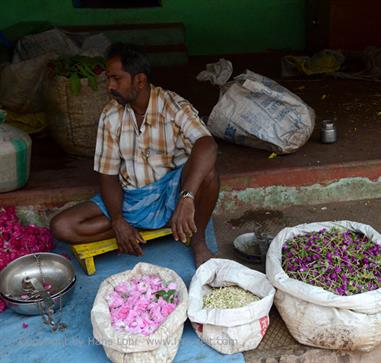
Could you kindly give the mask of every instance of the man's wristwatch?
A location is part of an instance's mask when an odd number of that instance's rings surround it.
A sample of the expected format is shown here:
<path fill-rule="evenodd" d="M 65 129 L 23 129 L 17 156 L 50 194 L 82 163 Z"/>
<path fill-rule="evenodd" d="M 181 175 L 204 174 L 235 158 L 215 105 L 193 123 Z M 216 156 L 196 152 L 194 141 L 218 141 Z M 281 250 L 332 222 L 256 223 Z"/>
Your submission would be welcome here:
<path fill-rule="evenodd" d="M 191 192 L 186 190 L 182 190 L 180 193 L 180 197 L 184 199 L 186 198 L 190 198 L 190 199 L 194 200 L 195 198 L 194 194 Z"/>

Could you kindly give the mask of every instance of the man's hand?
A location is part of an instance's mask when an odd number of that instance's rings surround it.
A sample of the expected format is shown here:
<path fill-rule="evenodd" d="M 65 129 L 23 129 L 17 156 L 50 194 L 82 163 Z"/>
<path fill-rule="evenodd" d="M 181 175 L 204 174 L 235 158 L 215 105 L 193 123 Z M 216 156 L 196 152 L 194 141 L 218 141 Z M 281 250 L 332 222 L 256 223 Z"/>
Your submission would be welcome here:
<path fill-rule="evenodd" d="M 194 203 L 193 199 L 189 198 L 181 198 L 177 206 L 171 220 L 171 227 L 174 237 L 176 241 L 180 239 L 184 243 L 186 243 L 187 239 L 191 237 L 197 230 L 194 219 L 195 209 Z"/>
<path fill-rule="evenodd" d="M 137 230 L 121 217 L 118 218 L 112 221 L 112 227 L 115 233 L 116 238 L 117 242 L 120 252 L 131 254 L 138 256 L 142 256 L 143 252 L 138 243 L 145 243 L 144 239 L 140 235 Z"/>

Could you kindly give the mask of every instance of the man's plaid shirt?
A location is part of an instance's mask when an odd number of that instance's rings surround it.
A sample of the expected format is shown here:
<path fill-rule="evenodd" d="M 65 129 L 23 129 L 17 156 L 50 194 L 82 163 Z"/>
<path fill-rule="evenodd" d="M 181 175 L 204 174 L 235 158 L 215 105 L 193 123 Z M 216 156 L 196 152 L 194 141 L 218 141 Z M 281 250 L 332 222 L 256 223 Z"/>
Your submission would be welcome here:
<path fill-rule="evenodd" d="M 111 175 L 118 175 L 123 188 L 138 188 L 157 181 L 169 171 L 184 164 L 188 159 L 194 143 L 203 136 L 210 136 L 210 133 L 196 111 L 189 102 L 176 94 L 151 85 L 150 98 L 144 120 L 139 130 L 136 121 L 134 112 L 128 104 L 125 108 L 113 99 L 106 105 L 100 117 L 94 162 L 94 170 L 101 173 Z"/>

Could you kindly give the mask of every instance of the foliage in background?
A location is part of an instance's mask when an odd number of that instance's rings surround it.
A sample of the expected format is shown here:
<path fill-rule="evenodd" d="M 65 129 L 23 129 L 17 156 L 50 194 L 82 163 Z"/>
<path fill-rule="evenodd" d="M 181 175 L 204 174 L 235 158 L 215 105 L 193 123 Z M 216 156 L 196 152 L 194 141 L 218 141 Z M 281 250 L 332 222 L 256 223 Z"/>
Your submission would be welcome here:
<path fill-rule="evenodd" d="M 70 92 L 74 95 L 79 95 L 81 86 L 81 79 L 86 78 L 90 87 L 95 91 L 97 90 L 97 76 L 98 76 L 105 71 L 105 59 L 101 57 L 90 57 L 77 55 L 72 57 L 60 57 L 48 63 L 48 67 L 49 75 L 53 77 L 56 76 L 62 76 L 69 79 Z"/>

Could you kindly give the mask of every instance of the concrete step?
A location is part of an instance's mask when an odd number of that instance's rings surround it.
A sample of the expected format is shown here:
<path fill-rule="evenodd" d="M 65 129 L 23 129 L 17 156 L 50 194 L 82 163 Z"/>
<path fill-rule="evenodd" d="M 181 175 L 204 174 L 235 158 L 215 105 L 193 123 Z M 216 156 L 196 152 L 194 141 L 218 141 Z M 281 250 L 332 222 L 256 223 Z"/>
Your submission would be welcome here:
<path fill-rule="evenodd" d="M 252 170 L 232 173 L 223 166 L 227 161 L 220 158 L 217 164 L 221 179 L 221 190 L 216 213 L 225 213 L 240 209 L 244 206 L 250 205 L 252 209 L 279 209 L 294 205 L 311 205 L 329 202 L 335 202 L 376 198 L 380 197 L 381 183 L 380 173 L 381 167 L 381 160 L 377 160 L 324 165 L 317 167 L 303 166 L 299 167 L 277 168 L 266 170 Z M 98 176 L 92 170 L 93 161 L 89 159 L 75 159 L 68 157 L 54 159 L 54 153 L 52 153 L 53 159 L 49 162 L 35 155 L 32 164 L 32 171 L 27 185 L 21 190 L 5 193 L 0 193 L 0 205 L 32 205 L 37 204 L 58 205 L 73 201 L 86 200 L 98 191 Z"/>
<path fill-rule="evenodd" d="M 381 160 L 366 160 L 368 161 L 348 162 L 309 167 L 311 166 L 281 168 L 226 174 L 221 174 L 221 191 L 216 211 L 222 213 L 239 209 L 246 205 L 251 205 L 253 209 L 280 209 L 294 205 L 313 205 L 330 202 L 338 202 L 378 198 L 380 197 L 381 183 Z"/>

